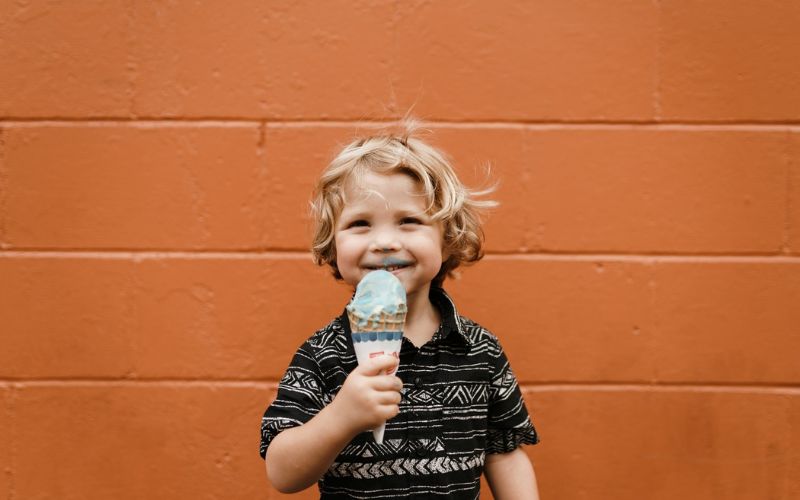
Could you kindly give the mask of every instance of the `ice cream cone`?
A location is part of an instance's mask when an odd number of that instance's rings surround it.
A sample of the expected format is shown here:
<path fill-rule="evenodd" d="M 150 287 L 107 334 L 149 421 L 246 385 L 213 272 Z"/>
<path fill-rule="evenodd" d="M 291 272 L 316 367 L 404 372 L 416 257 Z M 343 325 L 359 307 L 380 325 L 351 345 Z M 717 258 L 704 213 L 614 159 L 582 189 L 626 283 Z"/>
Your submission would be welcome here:
<path fill-rule="evenodd" d="M 367 274 L 358 285 L 355 296 L 347 308 L 354 348 L 359 365 L 376 356 L 385 355 L 395 356 L 399 359 L 404 324 L 407 311 L 405 291 L 398 279 L 389 272 L 378 270 Z M 385 427 L 385 423 L 372 431 L 377 444 L 382 444 Z M 393 375 L 397 369 L 388 374 Z"/>

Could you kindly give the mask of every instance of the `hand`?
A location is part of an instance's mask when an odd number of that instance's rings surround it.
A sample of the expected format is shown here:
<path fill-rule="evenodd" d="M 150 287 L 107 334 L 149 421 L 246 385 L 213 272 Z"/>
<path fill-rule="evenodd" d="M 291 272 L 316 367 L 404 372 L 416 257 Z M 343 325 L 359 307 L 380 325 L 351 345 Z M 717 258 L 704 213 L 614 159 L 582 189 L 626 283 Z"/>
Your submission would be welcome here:
<path fill-rule="evenodd" d="M 385 355 L 370 359 L 366 364 L 359 366 L 350 373 L 340 390 L 330 405 L 331 410 L 335 410 L 335 414 L 339 422 L 354 435 L 374 428 L 398 414 L 401 395 L 403 385 L 401 379 L 393 375 L 386 375 L 394 372 L 399 362 L 397 358 Z"/>

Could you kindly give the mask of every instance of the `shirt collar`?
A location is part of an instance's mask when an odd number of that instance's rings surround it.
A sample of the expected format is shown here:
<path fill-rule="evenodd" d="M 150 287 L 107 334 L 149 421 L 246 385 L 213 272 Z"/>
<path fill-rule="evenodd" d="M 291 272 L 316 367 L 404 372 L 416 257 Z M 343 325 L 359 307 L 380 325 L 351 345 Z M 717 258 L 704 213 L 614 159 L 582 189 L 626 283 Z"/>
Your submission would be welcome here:
<path fill-rule="evenodd" d="M 445 291 L 441 288 L 432 286 L 429 295 L 431 301 L 439 310 L 442 320 L 440 328 L 441 338 L 449 340 L 459 340 L 465 345 L 470 346 L 471 342 L 469 338 L 465 333 L 460 317 L 453 301 Z"/>
<path fill-rule="evenodd" d="M 441 324 L 439 329 L 434 336 L 434 339 L 440 339 L 447 342 L 453 341 L 460 342 L 467 346 L 471 346 L 472 342 L 466 334 L 460 317 L 453 301 L 450 297 L 442 288 L 431 286 L 429 297 L 432 303 L 436 306 L 440 313 L 441 317 Z M 340 321 L 348 338 L 352 333 L 346 308 L 340 317 Z"/>

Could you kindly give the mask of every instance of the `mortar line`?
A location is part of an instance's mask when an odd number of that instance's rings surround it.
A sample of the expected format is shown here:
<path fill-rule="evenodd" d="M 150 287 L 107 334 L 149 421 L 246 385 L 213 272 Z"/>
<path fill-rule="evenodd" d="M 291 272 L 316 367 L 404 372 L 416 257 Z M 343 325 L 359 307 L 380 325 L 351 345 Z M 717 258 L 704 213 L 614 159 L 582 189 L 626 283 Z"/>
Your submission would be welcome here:
<path fill-rule="evenodd" d="M 268 251 L 268 243 L 269 239 L 268 230 L 269 224 L 267 223 L 268 219 L 268 190 L 269 168 L 267 142 L 267 130 L 266 123 L 260 121 L 258 131 L 258 138 L 256 147 L 258 162 L 256 177 L 258 181 L 254 188 L 255 190 L 253 203 L 254 207 L 255 219 L 257 223 L 256 231 L 259 249 L 263 251 Z"/>
<path fill-rule="evenodd" d="M 648 391 L 669 392 L 719 392 L 742 393 L 776 393 L 800 396 L 800 384 L 771 382 L 752 383 L 664 382 L 606 381 L 547 381 L 545 382 L 520 382 L 519 386 L 524 391 L 534 392 L 583 391 L 614 392 L 644 392 Z M 134 387 L 155 386 L 213 388 L 246 388 L 273 389 L 278 387 L 279 379 L 231 379 L 153 378 L 134 379 L 126 378 L 63 378 L 13 379 L 2 378 L 0 382 L 0 388 L 8 388 L 13 391 L 26 387 L 95 387 L 118 386 Z"/>
<path fill-rule="evenodd" d="M 138 94 L 139 66 L 138 62 L 139 52 L 139 44 L 135 35 L 136 31 L 136 11 L 134 3 L 130 0 L 125 0 L 123 4 L 123 9 L 125 13 L 127 31 L 125 34 L 126 48 L 126 69 L 125 67 L 128 113 L 130 119 L 136 119 L 137 101 Z"/>
<path fill-rule="evenodd" d="M 678 393 L 684 392 L 703 393 L 756 394 L 768 394 L 800 396 L 800 385 L 794 384 L 761 385 L 755 384 L 674 384 L 622 383 L 578 383 L 574 384 L 519 384 L 523 392 L 535 393 L 546 392 L 645 392 Z"/>
<path fill-rule="evenodd" d="M 656 33 L 655 54 L 654 83 L 654 114 L 655 121 L 660 122 L 662 117 L 662 79 L 661 75 L 662 57 L 662 38 L 663 34 L 662 23 L 662 14 L 663 10 L 660 0 L 653 0 L 656 10 Z"/>
<path fill-rule="evenodd" d="M 16 440 L 17 434 L 17 426 L 16 409 L 15 405 L 17 394 L 17 389 L 13 386 L 9 388 L 7 404 L 5 406 L 7 417 L 10 423 L 10 426 L 7 444 L 10 456 L 9 457 L 10 462 L 8 470 L 6 472 L 8 479 L 9 487 L 7 496 L 8 500 L 13 500 L 16 496 L 16 471 L 18 460 L 18 452 Z"/>
<path fill-rule="evenodd" d="M 9 187 L 8 188 L 9 176 L 6 167 L 6 156 L 5 154 L 6 146 L 5 142 L 6 138 L 6 131 L 0 123 L 0 252 L 5 249 L 11 246 L 6 240 L 7 236 L 7 208 L 8 204 L 7 200 Z"/>
<path fill-rule="evenodd" d="M 307 260 L 311 263 L 311 253 L 297 250 L 268 250 L 234 251 L 219 250 L 207 251 L 159 250 L 86 250 L 74 249 L 47 250 L 33 249 L 16 249 L 12 250 L 0 250 L 0 258 L 51 259 L 55 258 L 72 259 L 127 260 L 138 261 L 171 259 L 198 260 L 218 259 L 231 260 Z M 800 263 L 800 256 L 788 255 L 781 253 L 771 254 L 664 254 L 618 253 L 614 254 L 596 253 L 556 253 L 538 252 L 536 253 L 487 253 L 483 259 L 488 262 L 497 261 L 551 262 L 621 262 L 649 264 L 658 263 L 701 263 L 722 264 L 729 263 L 796 264 Z"/>
<path fill-rule="evenodd" d="M 0 378 L 0 388 L 8 388 L 12 390 L 27 387 L 98 387 L 115 386 L 136 387 L 151 386 L 184 387 L 215 388 L 223 387 L 232 388 L 277 388 L 279 380 L 241 379 L 215 379 L 211 378 L 203 379 L 179 378 L 127 378 L 101 377 L 83 378 L 79 377 L 73 378 L 44 378 L 28 378 L 24 379 Z"/>
<path fill-rule="evenodd" d="M 784 156 L 786 165 L 785 194 L 784 232 L 781 251 L 785 254 L 789 254 L 791 250 L 791 243 L 790 239 L 792 226 L 791 216 L 793 207 L 792 191 L 793 171 L 793 164 L 791 152 L 792 138 L 792 131 L 786 131 L 786 142 L 784 150 Z"/>
<path fill-rule="evenodd" d="M 768 120 L 758 121 L 736 120 L 721 121 L 651 120 L 467 120 L 430 119 L 422 122 L 426 127 L 435 128 L 467 129 L 484 128 L 524 128 L 532 130 L 613 130 L 617 129 L 626 130 L 679 130 L 696 131 L 700 130 L 719 131 L 733 130 L 756 131 L 771 131 L 800 130 L 800 120 Z M 0 125 L 21 127 L 62 126 L 106 126 L 159 127 L 203 126 L 224 127 L 251 127 L 265 124 L 269 127 L 301 128 L 314 127 L 379 127 L 395 125 L 401 120 L 396 118 L 381 120 L 366 120 L 362 118 L 344 119 L 297 119 L 273 120 L 266 118 L 212 117 L 183 117 L 179 118 L 136 116 L 131 118 L 117 117 L 93 117 L 81 118 L 59 117 L 6 117 L 0 118 Z"/>

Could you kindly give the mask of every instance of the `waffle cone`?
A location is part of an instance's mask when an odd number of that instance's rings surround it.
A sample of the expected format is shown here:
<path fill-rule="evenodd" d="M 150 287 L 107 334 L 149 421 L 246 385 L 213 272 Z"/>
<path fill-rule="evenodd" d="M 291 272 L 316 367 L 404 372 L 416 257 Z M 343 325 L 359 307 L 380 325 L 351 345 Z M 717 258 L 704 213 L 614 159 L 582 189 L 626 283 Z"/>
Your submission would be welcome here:
<path fill-rule="evenodd" d="M 347 312 L 350 323 L 351 332 L 396 331 L 402 331 L 404 326 L 406 315 L 405 311 L 392 314 L 381 313 L 378 317 L 371 317 L 369 321 L 362 325 L 358 324 L 363 320 L 348 310 Z"/>

